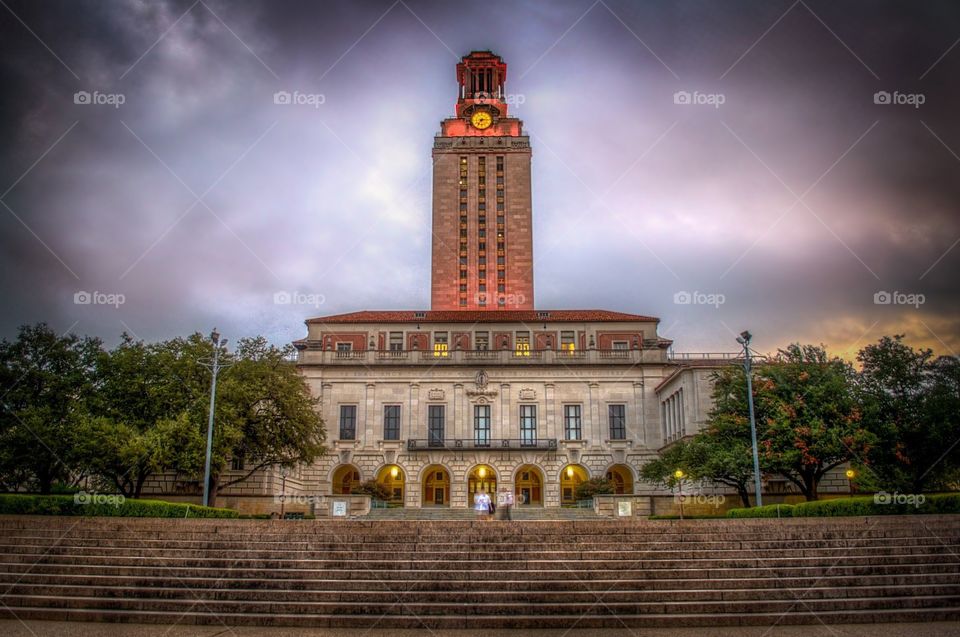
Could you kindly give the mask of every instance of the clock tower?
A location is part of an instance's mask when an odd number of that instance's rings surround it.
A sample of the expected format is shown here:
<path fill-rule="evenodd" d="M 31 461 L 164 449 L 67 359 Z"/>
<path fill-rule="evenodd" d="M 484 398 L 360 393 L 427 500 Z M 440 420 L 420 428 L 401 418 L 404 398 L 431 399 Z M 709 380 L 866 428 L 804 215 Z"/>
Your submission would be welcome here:
<path fill-rule="evenodd" d="M 529 138 L 523 134 L 521 120 L 509 116 L 507 96 L 504 91 L 507 67 L 500 57 L 488 51 L 474 51 L 457 63 L 458 96 L 454 117 L 443 120 L 433 148 L 432 273 L 431 305 L 433 310 L 533 310 L 532 206 Z"/>

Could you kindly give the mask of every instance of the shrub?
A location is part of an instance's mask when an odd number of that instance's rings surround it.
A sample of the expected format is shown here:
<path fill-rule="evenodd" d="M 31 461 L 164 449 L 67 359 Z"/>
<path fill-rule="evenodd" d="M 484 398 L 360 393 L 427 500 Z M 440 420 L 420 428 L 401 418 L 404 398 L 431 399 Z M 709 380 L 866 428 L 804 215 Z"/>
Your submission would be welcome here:
<path fill-rule="evenodd" d="M 915 496 L 900 496 L 901 501 L 897 501 L 897 493 L 885 503 L 882 497 L 879 501 L 873 495 L 812 501 L 791 505 L 780 505 L 780 517 L 820 517 L 931 514 L 953 514 L 960 513 L 960 494 L 955 493 Z M 727 512 L 728 517 L 741 518 L 776 517 L 776 504 L 761 507 L 733 509 Z"/>
<path fill-rule="evenodd" d="M 787 504 L 773 504 L 759 507 L 743 508 L 738 508 L 732 509 L 727 512 L 727 516 L 733 518 L 761 518 L 794 517 L 794 506 Z"/>
<path fill-rule="evenodd" d="M 596 495 L 614 494 L 615 490 L 613 483 L 605 478 L 598 477 L 592 478 L 577 485 L 575 489 L 575 496 L 576 500 L 586 500 L 591 499 Z"/>
<path fill-rule="evenodd" d="M 45 515 L 107 517 L 154 517 L 177 518 L 235 518 L 239 515 L 237 511 L 231 509 L 206 507 L 185 503 L 177 503 L 154 500 L 140 500 L 126 499 L 121 502 L 90 502 L 84 503 L 74 496 L 55 495 L 0 494 L 0 514 Z"/>
<path fill-rule="evenodd" d="M 351 491 L 352 494 L 367 495 L 376 500 L 387 501 L 393 496 L 389 488 L 375 480 L 371 479 L 364 482 L 354 487 Z"/>

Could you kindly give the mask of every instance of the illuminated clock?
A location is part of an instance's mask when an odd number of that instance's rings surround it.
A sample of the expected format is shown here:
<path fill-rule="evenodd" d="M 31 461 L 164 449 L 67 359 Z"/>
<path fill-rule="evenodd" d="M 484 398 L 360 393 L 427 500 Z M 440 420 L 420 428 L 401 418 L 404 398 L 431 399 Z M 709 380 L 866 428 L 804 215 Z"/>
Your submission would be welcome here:
<path fill-rule="evenodd" d="M 471 122 L 474 127 L 482 130 L 488 128 L 492 123 L 492 117 L 488 111 L 475 111 L 471 117 Z"/>

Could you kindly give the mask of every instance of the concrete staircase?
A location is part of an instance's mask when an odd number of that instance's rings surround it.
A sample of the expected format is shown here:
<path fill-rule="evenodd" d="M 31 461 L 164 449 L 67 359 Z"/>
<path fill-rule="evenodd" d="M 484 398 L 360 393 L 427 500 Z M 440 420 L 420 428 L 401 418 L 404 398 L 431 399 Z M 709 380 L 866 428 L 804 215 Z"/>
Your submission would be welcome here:
<path fill-rule="evenodd" d="M 623 521 L 297 521 L 100 519 L 0 516 L 0 618 L 158 623 L 455 629 L 654 627 L 960 620 L 960 516 L 752 520 Z"/>
<path fill-rule="evenodd" d="M 425 507 L 423 508 L 392 508 L 372 509 L 365 519 L 370 520 L 475 520 L 478 516 L 473 509 L 443 507 Z M 592 508 L 533 507 L 513 506 L 511 513 L 511 519 L 519 520 L 610 520 L 596 514 Z M 498 518 L 503 514 L 502 509 L 496 513 Z"/>

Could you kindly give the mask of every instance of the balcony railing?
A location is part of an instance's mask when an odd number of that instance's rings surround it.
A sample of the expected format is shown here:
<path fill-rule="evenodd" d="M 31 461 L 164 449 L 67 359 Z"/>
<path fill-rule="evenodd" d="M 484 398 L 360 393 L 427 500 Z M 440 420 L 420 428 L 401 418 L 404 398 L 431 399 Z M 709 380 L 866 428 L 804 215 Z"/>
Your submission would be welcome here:
<path fill-rule="evenodd" d="M 309 342 L 301 349 L 298 363 L 303 364 L 334 365 L 415 365 L 438 366 L 483 364 L 488 365 L 632 365 L 642 363 L 663 363 L 668 361 L 697 360 L 702 358 L 736 360 L 735 355 L 724 356 L 720 355 L 671 355 L 659 348 L 633 349 L 579 349 L 575 350 L 543 349 L 518 350 L 512 347 L 508 349 L 467 350 L 453 349 L 435 352 L 432 348 L 416 350 L 323 350 L 319 342 Z"/>
<path fill-rule="evenodd" d="M 427 439 L 408 439 L 407 444 L 408 451 L 459 450 L 482 450 L 486 449 L 495 451 L 510 450 L 557 450 L 557 439 L 550 438 L 526 439 L 445 439 L 429 438 Z"/>

